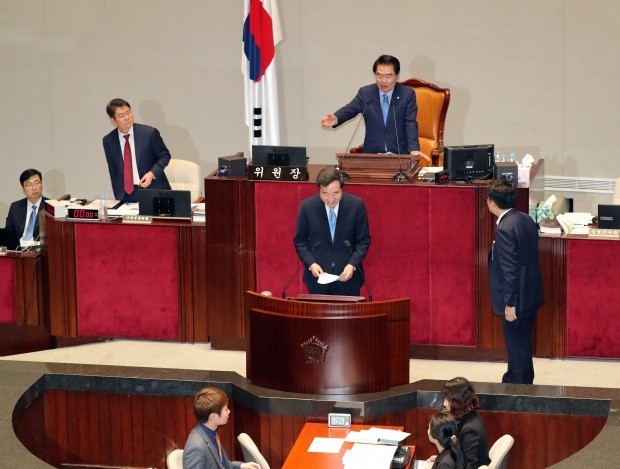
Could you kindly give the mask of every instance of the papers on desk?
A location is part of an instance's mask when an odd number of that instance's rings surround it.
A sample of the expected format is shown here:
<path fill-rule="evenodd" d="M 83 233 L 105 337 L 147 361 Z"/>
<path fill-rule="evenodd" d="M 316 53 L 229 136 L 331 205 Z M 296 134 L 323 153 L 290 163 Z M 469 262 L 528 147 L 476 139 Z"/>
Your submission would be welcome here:
<path fill-rule="evenodd" d="M 343 443 L 345 440 L 342 438 L 335 438 L 315 437 L 312 442 L 309 448 L 308 447 L 308 452 L 328 453 L 332 453 L 336 454 L 339 453 Z"/>
<path fill-rule="evenodd" d="M 370 429 L 358 431 L 350 431 L 345 439 L 345 441 L 360 443 L 377 444 L 397 445 L 411 434 L 396 430 L 371 427 Z"/>
<path fill-rule="evenodd" d="M 205 210 L 205 204 L 204 202 L 202 203 L 198 203 L 192 204 L 192 220 L 195 222 L 204 222 L 206 221 Z"/>
<path fill-rule="evenodd" d="M 116 209 L 108 209 L 108 217 L 120 217 L 128 215 L 139 215 L 139 204 L 136 202 L 133 203 L 126 203 L 122 205 Z"/>
<path fill-rule="evenodd" d="M 372 445 L 355 443 L 351 449 L 345 452 L 342 461 L 345 469 L 389 469 L 391 465 L 397 446 L 379 445 Z"/>

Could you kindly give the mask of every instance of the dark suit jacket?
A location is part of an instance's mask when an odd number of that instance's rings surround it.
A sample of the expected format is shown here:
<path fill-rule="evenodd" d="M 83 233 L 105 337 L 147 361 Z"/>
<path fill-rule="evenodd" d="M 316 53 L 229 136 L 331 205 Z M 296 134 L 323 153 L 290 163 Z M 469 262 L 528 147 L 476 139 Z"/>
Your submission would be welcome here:
<path fill-rule="evenodd" d="M 133 123 L 134 143 L 139 176 L 141 178 L 149 171 L 154 172 L 155 178 L 147 189 L 171 189 L 170 185 L 164 172 L 164 168 L 168 165 L 171 156 L 158 130 L 146 125 Z M 118 129 L 115 129 L 103 138 L 103 145 L 107 161 L 113 191 L 115 199 L 124 200 L 123 150 L 120 145 Z"/>
<path fill-rule="evenodd" d="M 488 465 L 491 461 L 489 457 L 488 444 L 485 424 L 481 417 L 477 411 L 472 411 L 461 416 L 457 423 L 458 438 L 465 457 L 466 467 L 476 469 L 482 465 Z"/>
<path fill-rule="evenodd" d="M 230 462 L 223 448 L 222 447 L 223 462 L 220 461 L 217 447 L 213 443 L 204 429 L 201 425 L 197 425 L 190 433 L 187 439 L 183 452 L 183 457 L 182 461 L 183 469 L 239 469 L 242 462 Z"/>
<path fill-rule="evenodd" d="M 6 228 L 16 230 L 19 237 L 21 237 L 25 228 L 27 212 L 30 204 L 28 202 L 26 197 L 11 204 L 6 221 Z M 33 235 L 33 239 L 36 240 L 39 235 L 39 220 L 37 216 L 35 220 Z M 42 197 L 38 212 L 44 211 L 45 206 L 45 201 L 48 197 Z"/>
<path fill-rule="evenodd" d="M 364 112 L 364 118 L 366 130 L 364 145 L 364 152 L 371 153 L 384 153 L 386 143 L 388 152 L 399 154 L 408 154 L 414 150 L 420 150 L 418 137 L 417 110 L 417 104 L 414 90 L 410 87 L 397 83 L 393 91 L 392 97 L 386 123 L 384 123 L 382 114 L 379 89 L 376 84 L 370 85 L 360 88 L 354 99 L 348 104 L 335 112 L 339 125 Z M 397 139 L 400 147 L 397 146 Z"/>
<path fill-rule="evenodd" d="M 544 303 L 543 295 L 542 278 L 538 260 L 538 229 L 534 221 L 526 214 L 513 209 L 503 216 L 497 228 L 491 250 L 488 255 L 489 265 L 489 287 L 493 310 L 496 315 L 503 316 L 506 306 L 516 306 L 517 315 L 523 312 L 533 311 Z"/>
<path fill-rule="evenodd" d="M 302 201 L 297 221 L 294 243 L 300 260 L 305 261 L 307 267 L 314 263 L 318 263 L 325 272 L 331 272 L 331 265 L 334 264 L 334 273 L 340 274 L 348 263 L 355 266 L 357 270 L 348 282 L 352 288 L 360 289 L 363 283 L 359 270 L 363 268 L 362 263 L 367 253 L 370 243 L 370 235 L 367 214 L 363 199 L 345 192 L 340 202 L 337 219 L 334 240 L 332 244 L 326 209 L 318 194 Z M 306 267 L 303 281 L 308 285 L 317 281 L 312 275 Z M 344 244 L 345 239 L 350 242 L 353 255 Z M 321 243 L 320 247 L 311 252 L 311 248 L 317 241 Z"/>
<path fill-rule="evenodd" d="M 432 464 L 432 469 L 456 469 L 456 462 L 449 448 L 445 448 L 436 458 L 433 465 Z"/>

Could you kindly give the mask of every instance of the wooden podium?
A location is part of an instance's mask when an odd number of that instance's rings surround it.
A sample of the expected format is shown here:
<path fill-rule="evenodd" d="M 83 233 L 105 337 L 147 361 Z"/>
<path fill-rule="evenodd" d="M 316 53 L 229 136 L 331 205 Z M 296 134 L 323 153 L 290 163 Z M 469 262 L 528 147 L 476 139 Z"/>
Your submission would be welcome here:
<path fill-rule="evenodd" d="M 254 292 L 246 292 L 246 373 L 253 385 L 289 392 L 313 394 L 357 394 L 385 391 L 392 387 L 409 383 L 409 319 L 410 299 L 400 299 L 372 302 L 323 302 L 290 300 L 261 295 Z"/>
<path fill-rule="evenodd" d="M 348 173 L 351 178 L 360 178 L 384 180 L 392 180 L 393 176 L 401 170 L 412 178 L 416 175 L 419 170 L 419 157 L 408 154 L 399 155 L 393 154 L 348 153 L 336 153 L 338 164 L 342 171 Z"/>

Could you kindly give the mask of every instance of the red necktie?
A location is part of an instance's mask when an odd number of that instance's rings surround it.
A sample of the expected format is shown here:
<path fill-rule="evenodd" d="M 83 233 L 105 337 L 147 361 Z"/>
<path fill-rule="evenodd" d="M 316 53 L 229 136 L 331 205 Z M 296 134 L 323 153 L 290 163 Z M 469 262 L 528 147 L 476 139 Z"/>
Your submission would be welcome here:
<path fill-rule="evenodd" d="M 123 156 L 124 180 L 124 189 L 127 194 L 131 194 L 134 190 L 133 175 L 132 156 L 131 149 L 129 142 L 130 135 L 124 135 L 125 141 Z"/>

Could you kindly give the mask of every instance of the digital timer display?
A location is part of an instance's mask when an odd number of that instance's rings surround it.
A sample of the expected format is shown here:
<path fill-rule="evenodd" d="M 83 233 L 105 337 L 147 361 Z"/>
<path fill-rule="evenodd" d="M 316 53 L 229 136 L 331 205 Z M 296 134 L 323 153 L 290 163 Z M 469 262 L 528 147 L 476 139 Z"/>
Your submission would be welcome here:
<path fill-rule="evenodd" d="M 68 207 L 68 218 L 75 220 L 99 220 L 99 208 L 83 208 L 85 207 L 74 208 Z"/>

